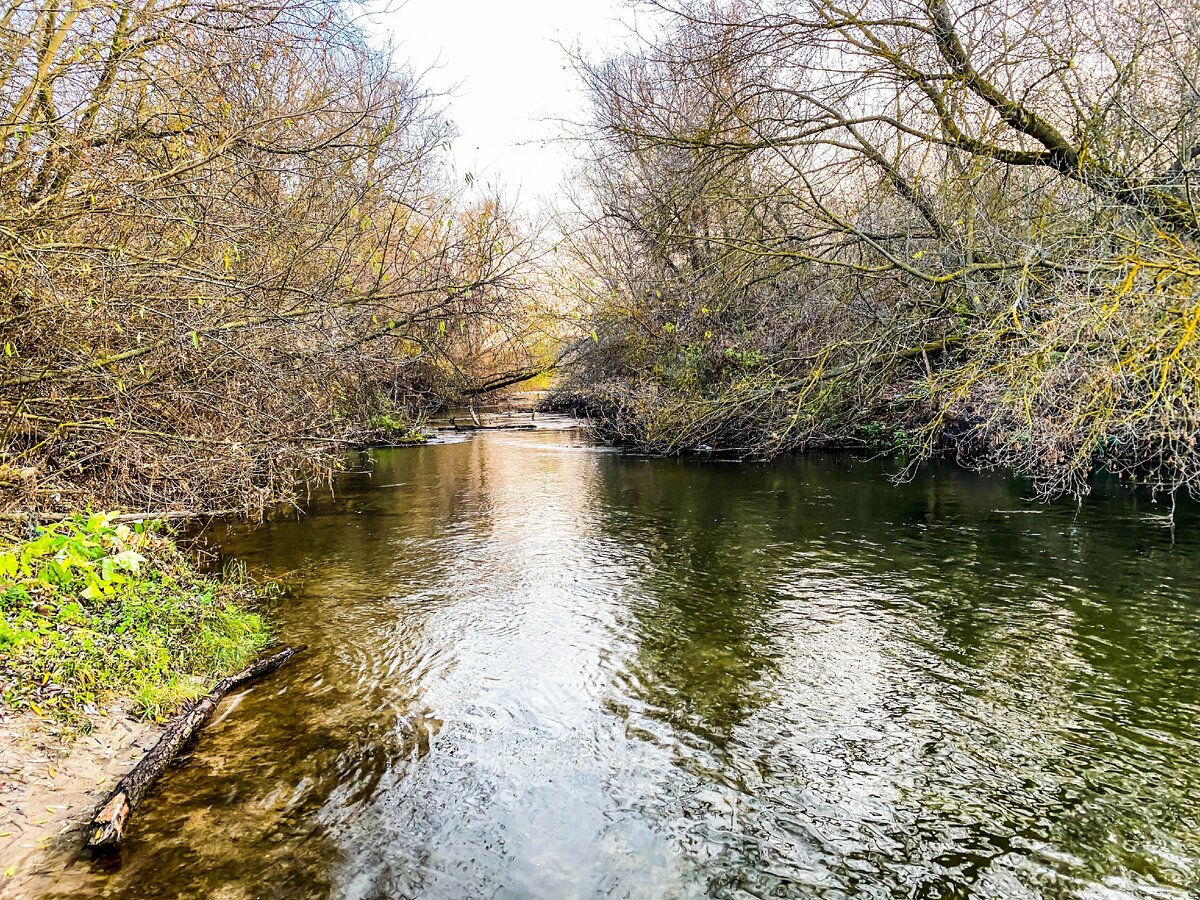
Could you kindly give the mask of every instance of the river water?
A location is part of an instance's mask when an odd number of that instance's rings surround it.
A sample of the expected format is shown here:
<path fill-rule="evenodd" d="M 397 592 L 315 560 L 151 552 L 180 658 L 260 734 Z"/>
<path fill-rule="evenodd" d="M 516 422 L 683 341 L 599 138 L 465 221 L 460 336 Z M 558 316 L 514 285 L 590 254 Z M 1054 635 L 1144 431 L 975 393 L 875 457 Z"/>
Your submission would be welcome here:
<path fill-rule="evenodd" d="M 73 896 L 254 898 L 1183 897 L 1200 893 L 1200 515 L 1181 508 L 1174 533 L 1148 498 L 1114 488 L 1082 505 L 1029 503 L 1020 482 L 932 465 L 907 484 L 892 484 L 888 464 L 830 454 L 759 463 L 633 458 L 590 446 L 579 431 L 551 427 L 533 432 L 481 432 L 457 443 L 374 452 L 372 473 L 347 476 L 304 517 L 222 537 L 225 553 L 294 588 L 273 610 L 281 639 L 310 646 L 283 669 L 224 703 L 184 763 L 167 774 L 134 819 L 120 864 L 64 872 L 63 891 Z"/>

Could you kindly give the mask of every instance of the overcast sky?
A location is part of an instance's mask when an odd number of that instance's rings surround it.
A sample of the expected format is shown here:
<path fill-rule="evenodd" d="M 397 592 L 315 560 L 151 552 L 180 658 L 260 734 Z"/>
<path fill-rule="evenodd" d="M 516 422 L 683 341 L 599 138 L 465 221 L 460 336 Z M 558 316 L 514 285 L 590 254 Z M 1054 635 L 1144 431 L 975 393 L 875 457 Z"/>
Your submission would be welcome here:
<path fill-rule="evenodd" d="M 408 61 L 418 73 L 428 69 L 422 81 L 433 90 L 449 92 L 446 111 L 461 132 L 453 147 L 457 170 L 485 182 L 501 182 L 511 197 L 519 188 L 522 205 L 531 208 L 540 197 L 552 197 L 570 165 L 569 149 L 551 140 L 560 128 L 552 119 L 579 119 L 585 104 L 565 49 L 580 46 L 590 55 L 616 52 L 629 41 L 625 22 L 634 22 L 632 11 L 619 0 L 406 0 L 402 6 L 377 18 L 373 27 L 392 39 L 399 59 Z"/>

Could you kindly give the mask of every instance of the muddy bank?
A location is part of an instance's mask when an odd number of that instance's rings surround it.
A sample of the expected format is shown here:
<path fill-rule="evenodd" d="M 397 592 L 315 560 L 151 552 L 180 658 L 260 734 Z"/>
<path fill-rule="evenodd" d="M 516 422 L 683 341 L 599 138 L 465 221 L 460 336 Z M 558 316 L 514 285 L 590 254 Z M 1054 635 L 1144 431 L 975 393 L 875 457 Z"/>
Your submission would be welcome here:
<path fill-rule="evenodd" d="M 0 899 L 13 900 L 42 896 L 80 852 L 84 827 L 95 808 L 116 783 L 157 742 L 163 727 L 130 718 L 121 708 L 114 706 L 95 719 L 91 733 L 78 735 L 68 729 L 56 729 L 31 714 L 0 714 Z"/>

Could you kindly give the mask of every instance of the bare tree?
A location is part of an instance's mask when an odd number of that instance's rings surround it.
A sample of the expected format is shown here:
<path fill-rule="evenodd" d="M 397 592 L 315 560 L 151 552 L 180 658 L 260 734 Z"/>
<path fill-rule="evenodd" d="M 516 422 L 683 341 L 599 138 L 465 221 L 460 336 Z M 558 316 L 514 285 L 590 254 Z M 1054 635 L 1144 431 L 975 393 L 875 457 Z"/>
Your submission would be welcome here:
<path fill-rule="evenodd" d="M 336 0 L 297 0 L 231 5 L 195 0 L 94 3 L 16 0 L 0 14 L 0 336 L 0 482 L 9 503 L 64 507 L 96 502 L 158 508 L 241 508 L 291 496 L 302 477 L 324 477 L 337 443 L 356 438 L 381 403 L 411 415 L 415 405 L 469 389 L 487 370 L 471 350 L 487 334 L 492 362 L 505 363 L 504 348 L 519 356 L 520 312 L 532 303 L 533 239 L 496 200 L 467 203 L 442 172 L 450 127 L 418 84 L 366 41 L 358 24 Z"/>
<path fill-rule="evenodd" d="M 591 375 L 618 434 L 664 451 L 711 443 L 767 453 L 791 447 L 876 440 L 882 434 L 923 456 L 951 446 L 972 463 L 1013 465 L 1036 476 L 1045 491 L 1083 491 L 1096 464 L 1150 479 L 1159 487 L 1196 486 L 1197 346 L 1195 341 L 1197 102 L 1199 10 L 1193 5 L 990 2 L 960 9 L 945 1 L 660 3 L 670 22 L 664 37 L 623 58 L 581 68 L 593 95 L 595 228 L 610 236 L 580 253 L 605 286 L 590 299 L 602 334 Z"/>

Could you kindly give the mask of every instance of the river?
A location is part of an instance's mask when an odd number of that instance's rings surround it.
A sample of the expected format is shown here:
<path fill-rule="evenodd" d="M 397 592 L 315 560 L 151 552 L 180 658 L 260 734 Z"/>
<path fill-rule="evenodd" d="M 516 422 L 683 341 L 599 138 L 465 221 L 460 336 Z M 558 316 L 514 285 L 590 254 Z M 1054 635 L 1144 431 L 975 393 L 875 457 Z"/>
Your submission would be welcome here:
<path fill-rule="evenodd" d="M 549 423 L 537 432 L 484 431 L 453 443 L 373 452 L 371 473 L 348 474 L 305 515 L 223 535 L 223 552 L 293 587 L 271 610 L 283 640 L 310 647 L 277 673 L 226 701 L 182 764 L 167 773 L 135 817 L 119 866 L 74 865 L 62 878 L 63 896 L 277 898 L 1189 897 L 1200 891 L 1200 514 L 1182 505 L 1173 531 L 1147 496 L 1111 487 L 1084 503 L 1033 504 L 1021 481 L 933 464 L 902 485 L 889 480 L 892 464 L 844 455 L 808 455 L 761 463 L 629 457 L 589 444 L 581 432 Z"/>

